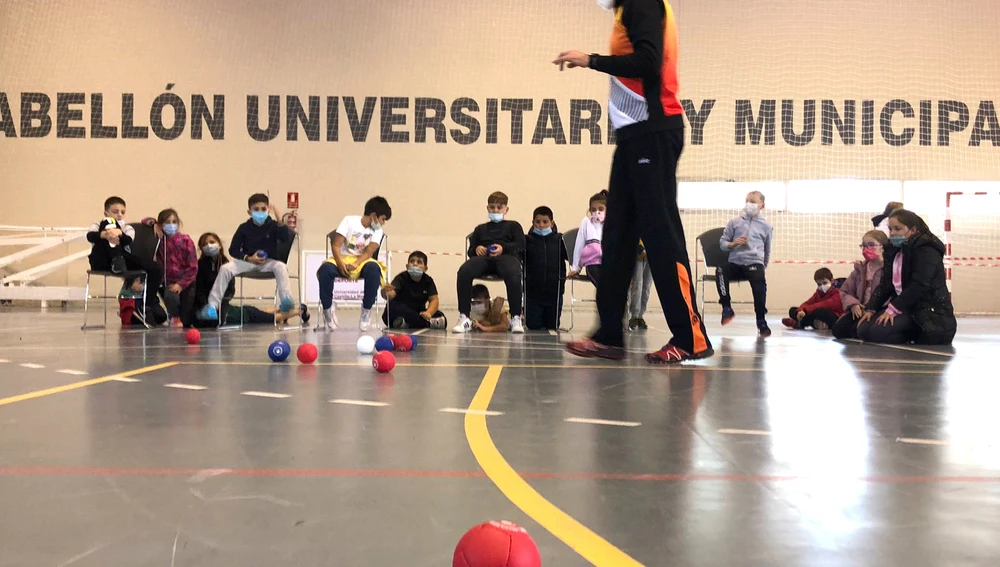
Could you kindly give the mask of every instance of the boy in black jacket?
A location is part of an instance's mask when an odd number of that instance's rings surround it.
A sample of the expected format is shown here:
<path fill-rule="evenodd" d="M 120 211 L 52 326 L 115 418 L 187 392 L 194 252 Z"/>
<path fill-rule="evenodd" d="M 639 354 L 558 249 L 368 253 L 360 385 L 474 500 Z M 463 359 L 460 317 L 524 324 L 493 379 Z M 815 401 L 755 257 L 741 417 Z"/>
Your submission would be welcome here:
<path fill-rule="evenodd" d="M 525 236 L 522 226 L 515 221 L 503 220 L 508 211 L 508 196 L 501 192 L 495 192 L 488 197 L 489 222 L 477 226 L 470 238 L 470 246 L 467 252 L 469 260 L 462 265 L 457 274 L 457 287 L 459 319 L 452 331 L 457 334 L 471 331 L 473 327 L 470 317 L 473 279 L 489 275 L 497 275 L 504 279 L 510 303 L 511 333 L 524 333 L 522 317 L 521 258 L 525 245 Z"/>
<path fill-rule="evenodd" d="M 280 310 L 283 315 L 289 315 L 295 306 L 286 265 L 277 259 L 278 240 L 288 241 L 294 238 L 294 232 L 270 217 L 269 210 L 277 219 L 281 216 L 265 194 L 254 194 L 248 200 L 250 219 L 238 227 L 231 241 L 229 252 L 232 260 L 220 267 L 217 278 L 209 296 L 208 303 L 198 314 L 198 318 L 204 320 L 217 320 L 224 293 L 232 280 L 236 275 L 254 271 L 273 273 L 281 300 Z"/>
<path fill-rule="evenodd" d="M 559 329 L 568 257 L 563 240 L 563 235 L 559 233 L 553 221 L 553 213 L 549 207 L 543 206 L 534 209 L 532 230 L 526 236 L 525 262 L 526 290 L 525 322 L 528 330 Z"/>

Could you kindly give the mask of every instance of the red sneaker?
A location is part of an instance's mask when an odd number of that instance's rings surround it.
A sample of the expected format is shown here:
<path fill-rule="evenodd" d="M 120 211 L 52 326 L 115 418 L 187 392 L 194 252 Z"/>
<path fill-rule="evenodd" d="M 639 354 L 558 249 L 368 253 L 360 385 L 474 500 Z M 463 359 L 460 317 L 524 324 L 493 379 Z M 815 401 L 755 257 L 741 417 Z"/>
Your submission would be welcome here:
<path fill-rule="evenodd" d="M 132 325 L 132 316 L 135 311 L 135 299 L 119 299 L 120 311 L 119 313 L 123 327 Z"/>
<path fill-rule="evenodd" d="M 714 350 L 710 348 L 698 353 L 692 354 L 671 344 L 666 344 L 660 350 L 645 355 L 645 359 L 648 363 L 655 364 L 674 364 L 690 360 L 695 360 L 708 358 L 714 355 Z"/>
<path fill-rule="evenodd" d="M 604 345 L 596 342 L 590 339 L 583 339 L 579 340 L 566 342 L 566 350 L 574 355 L 587 358 L 596 357 L 611 360 L 620 360 L 624 359 L 626 353 L 624 348 Z"/>
<path fill-rule="evenodd" d="M 798 322 L 794 319 L 787 317 L 781 320 L 783 325 L 790 329 L 798 329 Z"/>

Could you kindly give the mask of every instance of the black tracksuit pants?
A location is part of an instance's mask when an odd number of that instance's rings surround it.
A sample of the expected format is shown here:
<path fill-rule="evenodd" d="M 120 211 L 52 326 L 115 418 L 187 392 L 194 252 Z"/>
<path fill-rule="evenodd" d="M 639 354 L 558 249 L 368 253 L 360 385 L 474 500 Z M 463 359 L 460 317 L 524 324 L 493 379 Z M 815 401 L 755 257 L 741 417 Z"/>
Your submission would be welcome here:
<path fill-rule="evenodd" d="M 670 343 L 689 353 L 700 353 L 712 347 L 695 302 L 695 291 L 681 218 L 677 204 L 676 167 L 684 146 L 684 130 L 677 128 L 644 134 L 618 140 L 611 169 L 606 217 L 602 241 L 601 279 L 596 296 L 601 327 L 591 336 L 596 342 L 611 346 L 624 346 L 623 323 L 631 280 L 637 259 L 636 250 L 640 237 L 644 242 L 654 284 L 672 337 Z"/>

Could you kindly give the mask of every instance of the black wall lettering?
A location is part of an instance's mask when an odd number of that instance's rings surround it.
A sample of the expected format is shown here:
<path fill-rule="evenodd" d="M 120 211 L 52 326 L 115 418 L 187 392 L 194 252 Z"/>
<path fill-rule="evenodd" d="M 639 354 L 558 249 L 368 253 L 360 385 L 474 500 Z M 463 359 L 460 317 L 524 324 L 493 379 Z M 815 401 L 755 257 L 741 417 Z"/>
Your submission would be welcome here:
<path fill-rule="evenodd" d="M 246 123 L 248 133 L 253 140 L 261 142 L 268 142 L 276 138 L 280 131 L 280 97 L 275 95 L 268 95 L 267 128 L 262 130 L 260 127 L 260 118 L 259 97 L 256 95 L 247 95 L 247 106 Z"/>
<path fill-rule="evenodd" d="M 452 138 L 455 142 L 461 145 L 467 145 L 475 143 L 479 138 L 481 134 L 481 126 L 479 121 L 475 117 L 463 112 L 465 109 L 474 112 L 479 112 L 479 105 L 474 99 L 467 97 L 461 97 L 452 102 L 450 113 L 452 121 L 461 127 L 468 128 L 468 133 L 456 128 L 450 130 Z"/>
<path fill-rule="evenodd" d="M 0 92 L 0 127 L 7 138 L 16 138 L 17 136 L 15 123 L 10 109 L 6 92 Z"/>
<path fill-rule="evenodd" d="M 326 141 L 331 142 L 335 142 L 339 141 L 339 97 L 333 96 L 327 96 L 327 118 Z"/>
<path fill-rule="evenodd" d="M 414 142 L 419 143 L 426 143 L 427 137 L 427 129 L 431 127 L 434 131 L 434 143 L 447 143 L 447 134 L 444 120 L 447 113 L 447 107 L 442 99 L 421 97 L 415 99 L 414 106 L 415 121 L 414 126 Z M 433 115 L 428 115 L 428 111 L 433 111 Z"/>
<path fill-rule="evenodd" d="M 501 111 L 511 111 L 511 144 L 522 144 L 523 140 L 523 111 L 532 111 L 533 105 L 533 99 L 521 98 L 523 99 L 501 99 Z"/>
<path fill-rule="evenodd" d="M 821 108 L 821 145 L 832 145 L 834 136 L 832 132 L 836 129 L 844 145 L 849 146 L 855 144 L 856 130 L 856 100 L 845 100 L 843 118 L 838 111 L 834 100 L 823 100 Z"/>
<path fill-rule="evenodd" d="M 320 138 L 320 96 L 308 96 L 308 112 L 304 109 L 298 96 L 288 95 L 286 99 L 286 140 L 291 141 L 298 141 L 298 125 L 301 124 L 308 140 L 316 143 Z"/>
<path fill-rule="evenodd" d="M 760 145 L 762 134 L 766 145 L 774 145 L 776 140 L 776 99 L 761 100 L 759 115 L 755 121 L 750 100 L 736 100 L 735 145 L 746 145 L 748 133 L 751 145 Z"/>
<path fill-rule="evenodd" d="M 112 139 L 117 138 L 118 130 L 116 126 L 107 126 L 103 124 L 103 94 L 99 93 L 92 93 L 90 97 L 91 116 L 90 119 L 91 124 L 90 137 L 94 139 Z"/>
<path fill-rule="evenodd" d="M 812 99 L 804 100 L 803 131 L 801 134 L 797 134 L 794 129 L 795 123 L 795 115 L 794 113 L 795 101 L 790 99 L 786 99 L 782 101 L 782 136 L 786 143 L 794 147 L 799 147 L 807 145 L 812 141 L 815 135 L 816 125 L 816 101 Z"/>
<path fill-rule="evenodd" d="M 134 125 L 134 95 L 131 93 L 126 93 L 122 95 L 122 139 L 148 139 L 148 127 Z"/>
<path fill-rule="evenodd" d="M 394 113 L 399 109 L 405 110 L 409 108 L 409 97 L 381 97 L 381 115 L 380 119 L 381 131 L 381 143 L 408 143 L 410 139 L 410 135 L 408 131 L 403 131 L 393 130 L 393 126 L 400 126 L 406 124 L 406 115 Z"/>
<path fill-rule="evenodd" d="M 969 142 L 969 146 L 978 147 L 983 140 L 987 140 L 995 147 L 1000 145 L 1000 125 L 993 101 L 980 101 Z"/>
<path fill-rule="evenodd" d="M 498 119 L 499 115 L 498 104 L 498 99 L 492 98 L 487 98 L 486 123 L 486 144 L 498 144 Z"/>
<path fill-rule="evenodd" d="M 366 142 L 377 99 L 374 97 L 365 97 L 364 106 L 360 117 L 359 118 L 356 102 L 354 97 L 343 97 L 344 105 L 352 135 L 354 142 Z"/>
<path fill-rule="evenodd" d="M 919 104 L 919 144 L 922 146 L 932 146 L 932 100 L 921 100 Z"/>
<path fill-rule="evenodd" d="M 874 110 L 875 106 L 873 100 L 864 100 L 862 103 L 862 146 L 870 146 L 874 144 L 874 133 L 875 115 Z"/>
<path fill-rule="evenodd" d="M 213 140 L 223 140 L 225 136 L 225 95 L 213 95 L 213 109 L 210 113 L 205 97 L 200 94 L 193 94 L 191 104 L 191 138 L 198 140 L 203 139 L 203 121 Z"/>
<path fill-rule="evenodd" d="M 693 101 L 685 99 L 681 101 L 686 116 L 691 126 L 691 145 L 704 145 L 704 127 L 716 103 L 716 99 L 709 99 L 703 100 L 699 110 L 695 109 Z"/>
<path fill-rule="evenodd" d="M 950 146 L 950 134 L 954 132 L 960 132 L 969 126 L 970 113 L 967 105 L 961 101 L 947 100 L 938 101 L 938 146 Z M 951 113 L 959 114 L 956 120 L 951 120 Z"/>
<path fill-rule="evenodd" d="M 897 112 L 902 113 L 905 118 L 912 118 L 916 115 L 911 104 L 903 99 L 895 99 L 885 104 L 882 110 L 880 118 L 880 125 L 881 135 L 888 145 L 898 147 L 907 145 L 912 139 L 915 133 L 915 129 L 911 127 L 904 128 L 902 134 L 896 134 L 893 129 L 892 125 L 893 115 Z"/>
<path fill-rule="evenodd" d="M 591 145 L 601 145 L 601 130 L 600 121 L 602 117 L 602 110 L 599 102 L 592 99 L 571 99 L 570 104 L 570 145 L 578 145 L 582 144 L 582 130 L 588 130 Z M 583 112 L 587 112 L 587 118 L 583 117 Z"/>
<path fill-rule="evenodd" d="M 43 93 L 21 93 L 21 138 L 39 138 L 47 136 L 51 132 L 52 122 L 49 112 L 51 108 L 51 100 L 49 96 Z M 38 125 L 33 124 L 37 119 Z"/>
<path fill-rule="evenodd" d="M 557 145 L 565 145 L 567 142 L 556 100 L 554 99 L 543 99 L 533 132 L 531 145 L 541 145 L 546 138 L 552 138 Z"/>
<path fill-rule="evenodd" d="M 86 93 L 78 92 L 72 93 L 57 93 L 57 119 L 56 134 L 57 138 L 86 138 L 86 131 L 85 127 L 79 126 L 70 126 L 70 121 L 81 121 L 83 117 L 82 109 L 78 108 L 71 108 L 71 105 L 78 105 L 85 104 L 86 100 Z"/>
<path fill-rule="evenodd" d="M 168 93 L 160 94 L 153 102 L 150 112 L 150 125 L 155 135 L 161 139 L 169 141 L 174 140 L 181 136 L 186 126 L 187 115 L 186 110 L 186 106 L 182 98 L 174 93 Z M 172 107 L 174 113 L 172 125 L 169 129 L 164 126 L 163 119 L 163 111 L 166 106 Z"/>

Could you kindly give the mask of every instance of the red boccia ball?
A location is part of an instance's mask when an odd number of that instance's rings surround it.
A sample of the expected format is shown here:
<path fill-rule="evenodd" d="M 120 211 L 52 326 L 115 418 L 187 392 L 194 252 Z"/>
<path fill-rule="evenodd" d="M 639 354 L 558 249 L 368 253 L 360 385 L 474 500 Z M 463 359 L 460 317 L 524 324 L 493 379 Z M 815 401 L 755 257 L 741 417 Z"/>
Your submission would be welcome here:
<path fill-rule="evenodd" d="M 397 335 L 392 337 L 394 348 L 394 350 L 399 351 L 406 352 L 412 350 L 412 340 L 409 335 Z"/>
<path fill-rule="evenodd" d="M 297 357 L 300 362 L 304 364 L 311 364 L 317 359 L 318 355 L 317 347 L 313 344 L 309 343 L 304 343 L 297 348 Z"/>
<path fill-rule="evenodd" d="M 373 356 L 372 361 L 373 368 L 380 373 L 388 373 L 395 367 L 395 358 L 391 351 L 385 351 L 379 351 Z"/>
<path fill-rule="evenodd" d="M 192 328 L 187 330 L 184 336 L 187 343 L 193 345 L 199 343 L 201 338 L 200 331 L 197 329 Z"/>
<path fill-rule="evenodd" d="M 541 559 L 539 551 L 534 541 L 522 527 L 507 521 L 491 521 L 473 527 L 461 538 L 456 547 L 453 558 L 453 567 L 541 567 Z"/>

